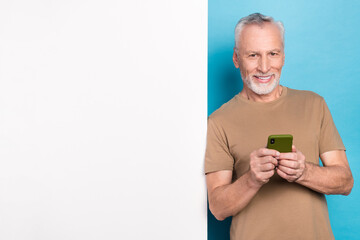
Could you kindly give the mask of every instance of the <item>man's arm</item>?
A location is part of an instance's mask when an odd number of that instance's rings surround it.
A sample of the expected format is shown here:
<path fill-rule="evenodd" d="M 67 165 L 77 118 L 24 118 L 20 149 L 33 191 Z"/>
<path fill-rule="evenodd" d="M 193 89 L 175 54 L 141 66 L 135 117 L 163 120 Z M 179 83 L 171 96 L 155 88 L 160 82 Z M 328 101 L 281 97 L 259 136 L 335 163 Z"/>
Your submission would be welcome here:
<path fill-rule="evenodd" d="M 338 194 L 349 195 L 352 189 L 354 180 L 347 160 L 346 154 L 344 150 L 339 150 L 329 151 L 322 154 L 320 156 L 324 166 L 323 167 L 312 164 L 305 161 L 305 156 L 294 147 L 292 153 L 284 153 L 279 156 L 279 166 L 277 171 L 279 175 L 290 182 L 294 181 L 315 191 L 325 194 Z"/>
<path fill-rule="evenodd" d="M 273 150 L 263 148 L 251 153 L 250 158 L 250 170 L 243 175 L 233 183 L 231 183 L 232 179 L 232 171 L 228 170 L 225 170 L 209 173 L 206 176 L 209 204 L 210 209 L 214 216 L 219 220 L 223 220 L 230 216 L 234 216 L 246 206 L 255 195 L 261 187 L 264 184 L 268 182 L 270 178 L 274 173 L 274 169 L 277 164 L 277 160 L 274 158 L 280 155 L 280 153 L 274 150 Z"/>
<path fill-rule="evenodd" d="M 324 167 L 322 167 L 312 164 L 306 164 L 305 170 L 303 175 L 296 181 L 300 184 L 310 188 L 316 191 L 326 194 L 340 194 L 347 195 L 351 192 L 354 182 L 350 168 L 347 159 L 346 154 L 344 150 L 336 150 L 323 153 L 320 157 L 323 163 Z"/>

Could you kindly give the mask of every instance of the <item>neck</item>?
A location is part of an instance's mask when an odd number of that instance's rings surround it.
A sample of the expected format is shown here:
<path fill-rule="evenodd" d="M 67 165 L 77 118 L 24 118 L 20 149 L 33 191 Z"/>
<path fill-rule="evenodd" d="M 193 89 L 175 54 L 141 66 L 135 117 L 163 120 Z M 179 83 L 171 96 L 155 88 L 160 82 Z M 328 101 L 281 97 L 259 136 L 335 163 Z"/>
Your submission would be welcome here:
<path fill-rule="evenodd" d="M 256 102 L 269 102 L 273 101 L 277 99 L 281 96 L 283 88 L 282 86 L 278 85 L 271 93 L 264 95 L 260 95 L 254 92 L 250 89 L 244 84 L 243 90 L 240 93 L 241 95 L 249 100 Z"/>

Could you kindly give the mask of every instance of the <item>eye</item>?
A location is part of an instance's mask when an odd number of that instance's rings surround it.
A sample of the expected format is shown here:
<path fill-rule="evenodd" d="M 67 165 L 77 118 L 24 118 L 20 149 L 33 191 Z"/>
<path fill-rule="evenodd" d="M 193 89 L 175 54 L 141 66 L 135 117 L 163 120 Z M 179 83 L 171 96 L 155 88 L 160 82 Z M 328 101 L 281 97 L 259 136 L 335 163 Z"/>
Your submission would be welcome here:
<path fill-rule="evenodd" d="M 270 55 L 273 56 L 277 56 L 279 54 L 275 52 L 270 52 Z"/>
<path fill-rule="evenodd" d="M 256 54 L 249 54 L 249 57 L 256 57 Z"/>

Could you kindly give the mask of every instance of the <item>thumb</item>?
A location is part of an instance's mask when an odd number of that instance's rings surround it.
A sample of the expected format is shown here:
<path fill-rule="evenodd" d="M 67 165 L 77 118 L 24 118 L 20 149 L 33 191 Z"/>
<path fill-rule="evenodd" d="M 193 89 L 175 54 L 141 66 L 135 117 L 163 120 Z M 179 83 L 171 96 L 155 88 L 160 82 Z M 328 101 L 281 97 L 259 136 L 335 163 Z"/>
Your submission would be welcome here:
<path fill-rule="evenodd" d="M 296 145 L 292 145 L 292 152 L 297 152 L 297 150 L 295 146 Z"/>

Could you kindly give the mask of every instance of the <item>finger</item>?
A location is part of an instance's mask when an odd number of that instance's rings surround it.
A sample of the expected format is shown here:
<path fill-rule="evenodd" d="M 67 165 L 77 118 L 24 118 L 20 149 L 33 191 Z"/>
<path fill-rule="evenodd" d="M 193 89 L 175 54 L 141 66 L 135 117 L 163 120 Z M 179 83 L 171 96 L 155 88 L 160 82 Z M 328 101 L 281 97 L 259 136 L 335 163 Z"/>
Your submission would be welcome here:
<path fill-rule="evenodd" d="M 297 171 L 291 168 L 290 168 L 283 166 L 279 165 L 278 168 L 279 169 L 283 172 L 288 175 L 296 175 L 297 173 Z"/>
<path fill-rule="evenodd" d="M 297 150 L 295 146 L 296 145 L 292 145 L 292 152 L 297 152 Z"/>
<path fill-rule="evenodd" d="M 290 153 L 281 153 L 279 157 L 279 160 L 284 160 L 282 159 L 291 160 L 297 160 L 297 154 L 293 152 L 288 152 Z"/>
<path fill-rule="evenodd" d="M 279 165 L 290 168 L 295 169 L 299 169 L 300 167 L 300 163 L 298 161 L 286 160 L 280 160 L 278 161 Z"/>
<path fill-rule="evenodd" d="M 257 152 L 258 157 L 267 156 L 271 156 L 276 157 L 280 155 L 280 152 L 276 150 L 272 149 L 264 148 L 260 148 Z"/>
<path fill-rule="evenodd" d="M 261 157 L 260 160 L 260 164 L 264 164 L 271 163 L 276 166 L 278 165 L 278 160 L 271 156 L 264 156 L 266 157 Z"/>
<path fill-rule="evenodd" d="M 263 184 L 268 182 L 270 178 L 274 175 L 275 171 L 273 170 L 268 171 L 259 173 L 256 173 L 255 176 L 256 181 L 257 181 Z"/>
<path fill-rule="evenodd" d="M 274 169 L 271 170 L 263 173 L 264 180 L 265 179 L 269 180 L 273 175 L 274 175 L 275 171 Z"/>
<path fill-rule="evenodd" d="M 284 172 L 278 168 L 277 170 L 277 174 L 282 178 L 288 181 L 288 182 L 292 182 L 296 179 L 294 178 L 296 177 L 288 175 Z"/>
<path fill-rule="evenodd" d="M 272 170 L 275 168 L 275 165 L 271 163 L 268 163 L 260 165 L 260 171 L 264 172 Z"/>
<path fill-rule="evenodd" d="M 284 178 L 285 180 L 287 178 L 287 174 L 285 173 L 278 167 L 276 170 L 276 171 L 280 177 Z"/>

